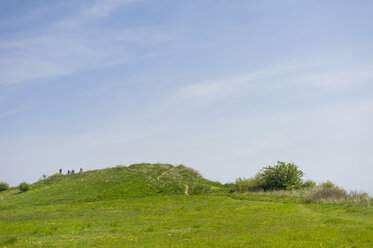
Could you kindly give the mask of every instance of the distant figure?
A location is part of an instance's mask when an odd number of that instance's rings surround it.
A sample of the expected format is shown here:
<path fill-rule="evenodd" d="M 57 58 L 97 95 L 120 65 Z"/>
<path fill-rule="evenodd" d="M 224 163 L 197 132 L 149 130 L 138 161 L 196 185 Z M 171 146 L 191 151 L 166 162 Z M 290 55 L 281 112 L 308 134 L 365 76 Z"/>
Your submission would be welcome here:
<path fill-rule="evenodd" d="M 70 170 L 68 170 L 68 174 L 70 174 Z"/>
<path fill-rule="evenodd" d="M 72 168 L 71 174 L 75 174 L 75 170 L 73 169 Z"/>
<path fill-rule="evenodd" d="M 84 169 L 80 168 L 80 172 L 83 172 L 83 170 Z"/>
<path fill-rule="evenodd" d="M 59 174 L 62 174 L 62 169 L 59 169 Z"/>

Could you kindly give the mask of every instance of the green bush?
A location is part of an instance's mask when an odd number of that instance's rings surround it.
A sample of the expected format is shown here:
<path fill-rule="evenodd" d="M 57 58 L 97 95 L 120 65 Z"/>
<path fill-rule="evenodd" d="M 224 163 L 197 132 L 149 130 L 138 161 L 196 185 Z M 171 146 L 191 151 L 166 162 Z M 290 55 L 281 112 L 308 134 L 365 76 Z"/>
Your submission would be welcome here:
<path fill-rule="evenodd" d="M 332 188 L 336 187 L 336 185 L 330 181 L 325 181 L 327 182 L 322 182 L 320 185 L 321 187 L 327 189 L 328 188 Z"/>
<path fill-rule="evenodd" d="M 29 184 L 25 183 L 27 182 L 22 182 L 19 186 L 19 190 L 22 192 L 28 191 L 30 189 Z"/>
<path fill-rule="evenodd" d="M 261 172 L 257 175 L 260 186 L 263 190 L 278 190 L 287 189 L 285 190 L 291 189 L 300 188 L 303 182 L 302 178 L 304 174 L 294 163 L 289 163 L 277 161 L 277 165 L 265 167 L 261 170 Z"/>
<path fill-rule="evenodd" d="M 316 182 L 312 180 L 306 180 L 306 181 L 302 183 L 302 188 L 309 188 L 314 187 L 316 186 Z"/>
<path fill-rule="evenodd" d="M 257 177 L 249 178 L 250 179 L 240 178 L 236 179 L 236 181 L 234 185 L 234 191 L 238 193 L 242 193 L 249 192 L 257 191 L 261 189 L 259 177 L 255 176 Z"/>
<path fill-rule="evenodd" d="M 0 192 L 5 190 L 9 189 L 9 185 L 8 184 L 4 182 L 0 182 Z"/>
<path fill-rule="evenodd" d="M 246 192 L 247 192 L 247 188 L 248 180 L 244 178 L 237 178 L 235 183 L 234 186 L 234 191 L 237 192 L 241 193 Z"/>

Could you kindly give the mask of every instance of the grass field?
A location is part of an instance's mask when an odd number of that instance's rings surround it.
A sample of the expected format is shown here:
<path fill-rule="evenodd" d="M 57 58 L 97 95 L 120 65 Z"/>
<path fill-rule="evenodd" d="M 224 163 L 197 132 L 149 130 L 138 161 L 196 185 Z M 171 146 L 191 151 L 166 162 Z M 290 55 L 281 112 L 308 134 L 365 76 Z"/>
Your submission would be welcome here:
<path fill-rule="evenodd" d="M 56 175 L 35 183 L 28 192 L 20 193 L 14 188 L 0 193 L 0 247 L 373 247 L 373 210 L 369 204 L 337 203 L 310 204 L 298 199 L 269 197 L 251 193 L 245 195 L 229 193 L 231 186 L 209 181 L 201 177 L 194 171 L 182 166 L 140 164 L 127 167 L 121 167 L 70 175 Z M 189 196 L 184 194 L 185 184 L 189 186 Z"/>

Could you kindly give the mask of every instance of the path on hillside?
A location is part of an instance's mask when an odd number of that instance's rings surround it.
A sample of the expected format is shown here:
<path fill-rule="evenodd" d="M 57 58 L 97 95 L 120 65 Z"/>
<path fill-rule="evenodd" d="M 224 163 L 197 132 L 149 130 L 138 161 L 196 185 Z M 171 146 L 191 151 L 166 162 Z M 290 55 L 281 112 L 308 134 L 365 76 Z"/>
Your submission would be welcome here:
<path fill-rule="evenodd" d="M 189 187 L 186 183 L 185 185 L 185 192 L 184 193 L 189 196 Z"/>
<path fill-rule="evenodd" d="M 302 204 L 298 204 L 298 207 L 304 212 L 310 214 L 319 215 L 321 214 L 315 211 L 310 209 L 311 208 L 306 207 Z"/>
<path fill-rule="evenodd" d="M 355 223 L 363 222 L 368 223 L 373 223 L 372 219 L 368 218 L 360 218 L 362 217 L 357 218 L 351 213 L 344 213 L 347 211 L 341 207 L 339 210 L 343 210 L 341 212 L 337 212 L 338 209 L 333 211 L 328 212 L 324 212 L 313 209 L 305 204 L 298 204 L 298 206 L 303 213 L 314 216 L 314 217 L 321 218 L 336 220 L 348 223 L 348 222 Z M 339 213 L 343 214 L 342 217 Z"/>
<path fill-rule="evenodd" d="M 174 169 L 176 168 L 174 167 L 170 169 L 163 172 L 162 174 L 157 177 L 157 180 L 161 180 L 159 179 L 164 176 L 167 172 L 169 172 Z"/>
<path fill-rule="evenodd" d="M 170 172 L 170 171 L 175 169 L 175 167 L 174 167 L 170 169 L 165 171 L 160 175 L 157 177 L 157 180 L 160 180 L 166 173 Z M 189 196 L 189 187 L 186 183 L 185 185 L 185 189 L 184 193 Z"/>

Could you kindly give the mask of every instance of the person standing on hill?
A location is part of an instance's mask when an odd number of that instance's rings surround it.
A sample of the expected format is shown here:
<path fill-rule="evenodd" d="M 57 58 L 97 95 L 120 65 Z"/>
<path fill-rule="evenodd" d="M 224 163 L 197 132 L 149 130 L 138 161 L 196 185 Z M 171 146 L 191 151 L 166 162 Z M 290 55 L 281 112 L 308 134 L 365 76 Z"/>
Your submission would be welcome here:
<path fill-rule="evenodd" d="M 70 170 L 68 170 L 68 174 L 70 174 Z"/>
<path fill-rule="evenodd" d="M 71 174 L 75 174 L 75 170 L 73 169 L 72 168 Z"/>
<path fill-rule="evenodd" d="M 59 169 L 59 174 L 62 174 L 62 169 Z"/>

